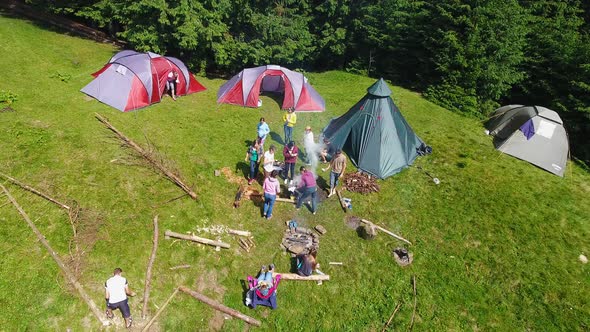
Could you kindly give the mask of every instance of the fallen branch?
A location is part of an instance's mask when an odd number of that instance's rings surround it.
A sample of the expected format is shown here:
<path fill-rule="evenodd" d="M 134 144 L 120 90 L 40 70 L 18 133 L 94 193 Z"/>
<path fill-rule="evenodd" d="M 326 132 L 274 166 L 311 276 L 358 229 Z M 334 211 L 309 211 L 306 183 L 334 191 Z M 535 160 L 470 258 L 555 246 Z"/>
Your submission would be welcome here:
<path fill-rule="evenodd" d="M 412 330 L 415 318 L 416 309 L 417 305 L 417 297 L 416 282 L 416 278 L 414 274 L 412 278 L 413 288 L 414 302 L 413 311 L 410 324 L 408 331 L 410 331 Z"/>
<path fill-rule="evenodd" d="M 147 315 L 148 299 L 149 301 L 151 283 L 153 262 L 154 263 L 158 246 L 158 215 L 155 215 L 153 222 L 154 227 L 153 246 L 152 251 L 150 256 L 147 268 L 145 284 L 144 293 L 142 314 L 142 318 L 145 319 Z"/>
<path fill-rule="evenodd" d="M 228 307 L 209 298 L 202 294 L 192 290 L 180 285 L 179 290 L 187 294 L 208 305 L 217 310 L 232 316 L 243 320 L 249 324 L 256 326 L 260 326 L 261 322 L 251 317 L 241 313 L 238 311 Z"/>
<path fill-rule="evenodd" d="M 329 265 L 343 265 L 343 263 L 341 262 L 329 262 Z"/>
<path fill-rule="evenodd" d="M 321 281 L 330 280 L 330 276 L 325 274 L 321 275 L 299 276 L 301 275 L 290 273 L 277 273 L 273 272 L 273 278 L 277 275 L 281 275 L 281 280 L 286 280 L 307 281 Z"/>
<path fill-rule="evenodd" d="M 108 120 L 101 115 L 95 112 L 95 117 L 102 123 L 110 130 L 116 134 L 121 141 L 127 146 L 133 149 L 152 166 L 161 172 L 167 178 L 178 186 L 186 192 L 189 196 L 195 200 L 197 199 L 197 196 L 191 188 L 182 181 L 179 176 L 176 175 L 165 167 L 161 161 L 156 160 L 152 154 L 144 149 L 139 145 L 129 138 L 109 123 Z"/>
<path fill-rule="evenodd" d="M 372 226 L 393 237 L 397 239 L 412 245 L 412 243 L 404 238 L 392 232 L 377 225 L 370 221 L 365 219 L 361 219 L 362 222 Z"/>
<path fill-rule="evenodd" d="M 70 283 L 77 291 L 90 308 L 93 313 L 103 326 L 107 326 L 111 323 L 107 320 L 103 320 L 103 315 L 94 302 L 84 290 L 82 286 L 75 278 L 69 269 L 53 249 L 40 231 L 39 231 L 26 213 L 2 184 L 0 184 L 0 187 L 21 215 L 28 225 L 33 231 L 39 240 L 50 254 L 67 278 Z"/>
<path fill-rule="evenodd" d="M 166 308 L 169 303 L 173 298 L 179 291 L 179 290 L 177 287 L 167 300 L 162 306 L 150 320 L 142 330 L 142 332 L 146 331 L 150 328 L 153 323 L 161 313 Z"/>
<path fill-rule="evenodd" d="M 219 247 L 229 249 L 230 245 L 226 243 L 222 242 L 199 237 L 192 235 L 187 235 L 170 231 L 171 230 L 168 230 L 164 232 L 166 236 L 186 240 L 197 242 L 204 244 L 210 245 L 215 247 Z"/>
<path fill-rule="evenodd" d="M 45 194 L 27 185 L 22 183 L 6 174 L 0 173 L 0 175 L 14 184 L 43 198 L 51 202 L 64 209 L 69 210 L 71 210 L 69 206 L 60 202 Z"/>
<path fill-rule="evenodd" d="M 395 309 L 387 322 L 383 328 L 381 332 L 385 332 L 388 327 L 392 321 L 395 315 L 400 308 L 402 304 L 403 303 L 399 303 L 395 308 Z"/>
<path fill-rule="evenodd" d="M 183 264 L 185 265 L 180 265 L 168 268 L 171 270 L 182 269 L 189 268 L 192 266 L 188 264 Z"/>

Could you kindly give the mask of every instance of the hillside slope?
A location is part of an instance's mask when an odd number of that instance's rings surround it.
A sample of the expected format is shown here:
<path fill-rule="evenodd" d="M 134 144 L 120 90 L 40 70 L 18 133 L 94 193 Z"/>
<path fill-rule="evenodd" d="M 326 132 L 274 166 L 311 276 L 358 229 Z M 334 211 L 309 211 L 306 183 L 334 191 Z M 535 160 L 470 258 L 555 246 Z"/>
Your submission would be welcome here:
<path fill-rule="evenodd" d="M 290 205 L 277 203 L 272 221 L 261 219 L 259 206 L 245 200 L 239 209 L 231 208 L 237 185 L 214 175 L 214 170 L 228 167 L 241 178 L 247 141 L 253 139 L 259 117 L 266 117 L 274 134 L 271 141 L 282 136 L 281 113 L 275 100 L 264 96 L 262 110 L 215 104 L 217 90 L 224 80 L 198 78 L 209 90 L 173 101 L 169 98 L 144 110 L 124 114 L 85 96 L 78 90 L 91 80 L 90 74 L 100 68 L 116 50 L 109 46 L 57 33 L 23 20 L 0 16 L 0 89 L 19 95 L 11 113 L 0 113 L 0 170 L 59 198 L 78 202 L 82 208 L 80 281 L 99 307 L 104 303 L 102 285 L 116 266 L 122 268 L 132 287 L 140 295 L 130 300 L 137 327 L 146 323 L 140 319 L 144 275 L 152 244 L 152 218 L 159 214 L 161 235 L 152 284 L 150 311 L 152 315 L 178 285 L 185 285 L 263 321 L 262 330 L 330 331 L 380 330 L 398 302 L 404 303 L 391 326 L 406 330 L 412 315 L 413 297 L 410 279 L 416 275 L 418 296 L 414 330 L 584 330 L 590 328 L 590 269 L 578 261 L 579 254 L 590 256 L 590 175 L 571 162 L 563 179 L 494 150 L 480 123 L 433 105 L 411 91 L 393 87 L 395 101 L 416 133 L 434 149 L 433 155 L 417 159 L 416 164 L 441 180 L 438 186 L 420 170 L 412 167 L 380 183 L 381 193 L 364 195 L 346 193 L 353 201 L 353 214 L 373 221 L 413 241 L 414 264 L 402 269 L 393 261 L 391 250 L 403 244 L 381 233 L 374 241 L 364 241 L 345 224 L 344 216 L 334 198 L 322 203 L 316 216 L 303 209 L 298 215 Z M 0 302 L 5 311 L 0 317 L 0 329 L 61 330 L 101 329 L 97 321 L 62 276 L 58 268 L 13 207 L 0 196 Z M 242 282 L 248 274 L 254 275 L 263 264 L 275 263 L 279 272 L 290 270 L 291 258 L 279 249 L 285 221 L 296 217 L 303 226 L 323 225 L 329 232 L 321 238 L 319 258 L 323 271 L 332 277 L 322 285 L 284 280 L 279 287 L 278 310 L 244 308 Z M 373 79 L 341 72 L 309 73 L 310 82 L 327 101 L 326 113 L 300 114 L 295 134 L 300 139 L 305 125 L 311 125 L 317 135 L 330 118 L 342 114 L 365 94 Z M 176 166 L 200 196 L 196 202 L 185 197 L 165 204 L 183 192 L 154 172 L 136 163 L 94 116 L 95 111 L 106 116 L 119 129 L 143 145 L 147 139 Z M 192 330 L 243 330 L 244 322 L 227 319 L 186 295 L 178 295 L 158 320 L 155 329 L 175 331 Z M 72 231 L 67 215 L 49 203 L 2 180 L 55 249 L 66 260 L 71 252 Z M 228 234 L 220 237 L 233 248 L 216 252 L 210 247 L 164 239 L 163 231 L 194 232 L 214 224 L 253 231 L 257 247 L 246 254 Z M 189 269 L 170 270 L 180 264 L 191 264 Z M 328 180 L 329 174 L 320 172 L 320 184 Z M 342 261 L 344 266 L 329 266 L 329 261 Z"/>

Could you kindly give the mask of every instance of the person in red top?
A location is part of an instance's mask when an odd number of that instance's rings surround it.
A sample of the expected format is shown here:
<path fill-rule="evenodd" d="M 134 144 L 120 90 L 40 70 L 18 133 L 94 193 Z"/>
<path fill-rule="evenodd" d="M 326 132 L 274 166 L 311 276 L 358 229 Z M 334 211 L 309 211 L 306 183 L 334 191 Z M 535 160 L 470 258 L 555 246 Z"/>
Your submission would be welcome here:
<path fill-rule="evenodd" d="M 299 210 L 304 200 L 309 196 L 311 196 L 311 209 L 313 214 L 316 214 L 317 185 L 313 173 L 305 168 L 305 166 L 301 166 L 300 170 L 301 174 L 301 181 L 297 190 L 301 193 L 298 198 L 296 205 L 296 209 Z"/>
<path fill-rule="evenodd" d="M 284 174 L 283 175 L 285 179 L 284 182 L 286 185 L 288 181 L 292 182 L 294 177 L 295 165 L 297 160 L 298 154 L 298 148 L 292 140 L 283 148 L 283 153 L 285 164 Z"/>

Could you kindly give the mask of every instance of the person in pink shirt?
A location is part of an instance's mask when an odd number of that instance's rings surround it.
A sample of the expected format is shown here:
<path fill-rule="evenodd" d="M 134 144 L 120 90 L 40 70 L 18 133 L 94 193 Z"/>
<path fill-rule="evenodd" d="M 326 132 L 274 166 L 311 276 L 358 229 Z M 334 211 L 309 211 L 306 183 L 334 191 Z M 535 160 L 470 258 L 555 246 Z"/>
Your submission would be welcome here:
<path fill-rule="evenodd" d="M 275 201 L 278 193 L 280 193 L 280 182 L 276 179 L 278 172 L 274 169 L 270 174 L 264 181 L 263 185 L 264 195 L 264 199 L 263 216 L 267 219 L 272 219 L 272 212 Z"/>

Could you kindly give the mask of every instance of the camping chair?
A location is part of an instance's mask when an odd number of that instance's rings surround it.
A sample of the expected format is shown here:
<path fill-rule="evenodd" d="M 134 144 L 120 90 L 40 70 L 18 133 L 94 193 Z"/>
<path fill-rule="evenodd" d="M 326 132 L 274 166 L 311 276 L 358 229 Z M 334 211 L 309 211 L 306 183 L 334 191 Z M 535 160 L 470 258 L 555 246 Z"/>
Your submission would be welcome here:
<path fill-rule="evenodd" d="M 273 309 L 277 308 L 276 294 L 276 290 L 280 282 L 281 275 L 276 275 L 273 281 L 273 286 L 269 290 L 268 295 L 263 295 L 260 290 L 256 288 L 258 281 L 257 279 L 251 276 L 247 277 L 249 289 L 246 296 L 251 301 L 246 300 L 246 304 L 255 309 L 257 305 L 261 305 L 270 307 Z"/>

